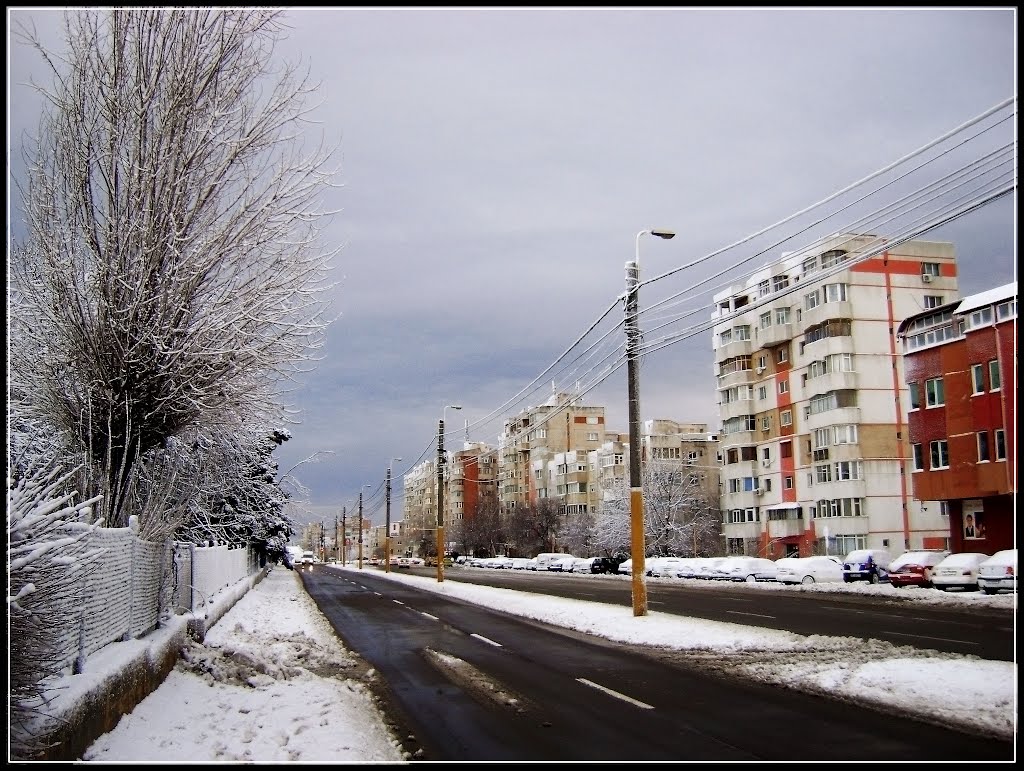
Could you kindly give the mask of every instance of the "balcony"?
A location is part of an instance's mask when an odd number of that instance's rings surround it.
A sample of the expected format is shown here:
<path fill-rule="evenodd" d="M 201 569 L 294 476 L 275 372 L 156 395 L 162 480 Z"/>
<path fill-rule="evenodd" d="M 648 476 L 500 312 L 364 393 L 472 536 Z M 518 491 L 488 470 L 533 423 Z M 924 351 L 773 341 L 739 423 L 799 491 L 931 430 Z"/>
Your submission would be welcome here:
<path fill-rule="evenodd" d="M 833 391 L 846 390 L 857 390 L 858 377 L 856 372 L 847 371 L 845 372 L 832 372 L 808 378 L 804 386 L 804 398 Z"/>
<path fill-rule="evenodd" d="M 719 403 L 719 410 L 720 420 L 723 422 L 731 418 L 751 414 L 755 412 L 753 400 L 737 400 L 727 403 Z"/>
<path fill-rule="evenodd" d="M 771 539 L 783 538 L 799 536 L 804 532 L 804 524 L 802 519 L 768 520 L 768 534 Z"/>
<path fill-rule="evenodd" d="M 718 388 L 720 389 L 742 384 L 753 383 L 756 379 L 754 370 L 742 370 L 718 376 Z"/>
<path fill-rule="evenodd" d="M 763 347 L 768 347 L 787 342 L 793 339 L 794 333 L 794 328 L 792 323 L 787 323 L 783 324 L 775 324 L 766 328 L 762 328 L 758 330 L 757 339 L 758 344 Z"/>
<path fill-rule="evenodd" d="M 804 330 L 833 319 L 854 319 L 852 304 L 848 301 L 832 302 L 822 303 L 813 308 L 802 312 L 801 324 Z"/>
<path fill-rule="evenodd" d="M 805 419 L 805 430 L 808 432 L 834 424 L 861 424 L 861 411 L 859 407 L 838 407 L 824 412 L 807 415 Z"/>

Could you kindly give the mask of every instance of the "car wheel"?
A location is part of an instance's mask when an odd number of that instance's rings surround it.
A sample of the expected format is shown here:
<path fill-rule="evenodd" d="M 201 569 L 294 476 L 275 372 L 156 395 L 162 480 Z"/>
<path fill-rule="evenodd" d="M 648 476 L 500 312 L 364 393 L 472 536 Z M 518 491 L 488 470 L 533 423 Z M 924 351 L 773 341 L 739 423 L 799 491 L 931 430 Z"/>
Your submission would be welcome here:
<path fill-rule="evenodd" d="M 997 590 L 993 588 L 985 587 L 984 586 L 983 590 L 986 595 L 992 595 L 996 594 Z"/>
<path fill-rule="evenodd" d="M 871 584 L 875 584 L 879 583 L 879 577 L 877 573 L 872 573 L 869 580 Z"/>
<path fill-rule="evenodd" d="M 815 579 L 811 576 L 807 575 L 802 578 L 801 584 L 806 585 L 810 585 L 815 583 Z"/>
<path fill-rule="evenodd" d="M 844 583 L 850 583 L 852 579 L 848 576 L 844 576 L 843 579 Z"/>
<path fill-rule="evenodd" d="M 753 575 L 748 575 L 744 580 L 748 583 L 755 583 L 757 578 Z"/>

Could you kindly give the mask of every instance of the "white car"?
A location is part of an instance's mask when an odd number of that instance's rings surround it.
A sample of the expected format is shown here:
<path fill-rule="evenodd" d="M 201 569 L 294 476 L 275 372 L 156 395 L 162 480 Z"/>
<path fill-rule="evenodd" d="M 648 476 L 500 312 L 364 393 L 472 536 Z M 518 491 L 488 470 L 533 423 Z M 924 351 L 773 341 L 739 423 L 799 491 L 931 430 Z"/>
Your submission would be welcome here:
<path fill-rule="evenodd" d="M 552 561 L 548 565 L 547 570 L 557 572 L 572 572 L 573 566 L 577 558 L 572 556 L 569 556 Z"/>
<path fill-rule="evenodd" d="M 589 574 L 592 572 L 591 567 L 594 561 L 594 556 L 589 558 L 577 558 L 574 562 L 570 572 Z"/>
<path fill-rule="evenodd" d="M 977 572 L 977 579 L 978 587 L 986 594 L 994 594 L 1001 590 L 1017 591 L 1016 571 L 1017 567 L 1017 549 L 1000 550 L 979 564 Z"/>
<path fill-rule="evenodd" d="M 843 570 L 842 565 L 838 558 L 827 556 L 810 556 L 808 557 L 791 557 L 781 558 L 776 561 L 776 582 L 786 584 L 797 584 L 808 585 L 818 583 L 838 583 L 843 582 Z"/>
<path fill-rule="evenodd" d="M 632 559 L 628 559 L 619 564 L 617 571 L 618 574 L 628 575 L 632 575 Z"/>
<path fill-rule="evenodd" d="M 752 583 L 757 580 L 757 573 L 761 572 L 766 575 L 770 573 L 773 577 L 776 571 L 774 561 L 764 558 L 745 556 L 726 557 L 720 564 L 715 567 L 710 577 L 717 580 L 740 581 Z"/>
<path fill-rule="evenodd" d="M 934 567 L 931 574 L 931 582 L 934 588 L 945 591 L 957 588 L 972 591 L 978 591 L 978 569 L 981 563 L 990 558 L 989 554 L 970 552 L 949 555 Z"/>
<path fill-rule="evenodd" d="M 675 577 L 679 566 L 686 561 L 685 558 L 673 556 L 665 556 L 661 557 L 650 557 L 645 560 L 645 575 L 653 577 Z"/>
<path fill-rule="evenodd" d="M 511 569 L 513 560 L 507 556 L 499 555 L 486 560 L 485 566 L 489 568 L 504 569 Z"/>
<path fill-rule="evenodd" d="M 512 558 L 511 568 L 515 570 L 522 570 L 529 569 L 531 561 L 530 559 L 524 558 L 518 557 L 520 558 Z"/>

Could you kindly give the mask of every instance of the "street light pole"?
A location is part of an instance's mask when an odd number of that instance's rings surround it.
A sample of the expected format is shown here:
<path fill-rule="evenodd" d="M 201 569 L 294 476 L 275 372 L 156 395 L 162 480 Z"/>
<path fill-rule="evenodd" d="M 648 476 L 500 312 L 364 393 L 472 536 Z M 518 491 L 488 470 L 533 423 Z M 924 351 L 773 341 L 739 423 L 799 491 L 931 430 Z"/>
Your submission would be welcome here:
<path fill-rule="evenodd" d="M 359 511 L 358 554 L 358 567 L 361 571 L 363 568 L 363 497 L 362 488 L 372 487 L 368 484 L 362 486 L 359 493 L 358 500 Z"/>
<path fill-rule="evenodd" d="M 630 515 L 633 615 L 638 616 L 647 616 L 647 595 L 645 579 L 645 544 L 643 495 L 641 471 L 638 364 L 640 332 L 638 322 L 639 251 L 640 237 L 645 234 L 653 235 L 664 239 L 671 239 L 676 233 L 666 230 L 642 230 L 636 235 L 635 261 L 626 263 L 626 293 L 624 305 L 627 364 L 629 437 L 630 449 Z"/>
<path fill-rule="evenodd" d="M 442 412 L 442 418 L 439 422 L 438 435 L 437 482 L 436 549 L 436 574 L 438 583 L 444 581 L 444 505 L 443 490 L 445 455 L 444 450 L 444 430 L 446 411 L 449 408 L 461 410 L 461 405 L 446 405 Z"/>
<path fill-rule="evenodd" d="M 347 548 L 346 510 L 346 507 L 343 505 L 342 514 L 342 555 L 341 559 L 343 568 L 346 564 Z"/>
<path fill-rule="evenodd" d="M 384 556 L 385 562 L 385 572 L 390 572 L 391 539 L 390 532 L 391 483 L 391 473 L 392 469 L 391 464 L 395 461 L 402 461 L 401 457 L 390 459 L 387 470 L 386 485 L 386 519 L 385 542 L 385 552 Z"/>

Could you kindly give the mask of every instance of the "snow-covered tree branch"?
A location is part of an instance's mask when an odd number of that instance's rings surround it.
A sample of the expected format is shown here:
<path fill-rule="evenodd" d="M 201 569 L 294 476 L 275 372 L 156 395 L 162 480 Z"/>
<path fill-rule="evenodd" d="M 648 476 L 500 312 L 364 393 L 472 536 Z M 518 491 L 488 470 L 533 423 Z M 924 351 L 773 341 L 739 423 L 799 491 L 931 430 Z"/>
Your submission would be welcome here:
<path fill-rule="evenodd" d="M 320 226 L 331 213 L 320 208 L 319 196 L 332 182 L 331 153 L 318 143 L 307 149 L 303 138 L 316 86 L 290 64 L 275 72 L 274 45 L 281 28 L 279 13 L 269 9 L 139 9 L 80 9 L 66 14 L 67 57 L 59 58 L 23 33 L 53 67 L 54 85 L 43 89 L 48 105 L 35 146 L 28 153 L 28 178 L 22 189 L 27 237 L 15 246 L 10 266 L 17 312 L 11 314 L 11 369 L 34 413 L 64 436 L 70 452 L 88 457 L 85 491 L 102 497 L 99 506 L 108 526 L 123 526 L 141 494 L 172 497 L 156 480 L 181 479 L 166 458 L 176 436 L 215 442 L 248 425 L 281 422 L 283 394 L 290 380 L 314 364 L 329 320 L 325 301 L 332 250 L 320 246 Z"/>

